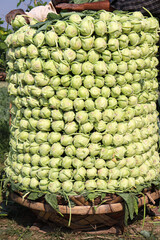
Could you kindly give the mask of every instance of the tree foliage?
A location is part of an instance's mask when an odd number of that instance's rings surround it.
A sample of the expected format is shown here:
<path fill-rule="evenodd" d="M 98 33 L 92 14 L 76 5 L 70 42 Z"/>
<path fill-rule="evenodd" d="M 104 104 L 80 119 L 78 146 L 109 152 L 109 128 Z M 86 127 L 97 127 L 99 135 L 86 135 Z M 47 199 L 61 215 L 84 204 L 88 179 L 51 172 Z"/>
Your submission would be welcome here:
<path fill-rule="evenodd" d="M 10 35 L 11 31 L 11 30 L 6 29 L 2 26 L 4 22 L 0 17 L 0 72 L 4 72 L 6 68 L 6 61 L 5 59 L 7 47 L 4 41 L 5 41 L 5 40 L 9 33 Z"/>

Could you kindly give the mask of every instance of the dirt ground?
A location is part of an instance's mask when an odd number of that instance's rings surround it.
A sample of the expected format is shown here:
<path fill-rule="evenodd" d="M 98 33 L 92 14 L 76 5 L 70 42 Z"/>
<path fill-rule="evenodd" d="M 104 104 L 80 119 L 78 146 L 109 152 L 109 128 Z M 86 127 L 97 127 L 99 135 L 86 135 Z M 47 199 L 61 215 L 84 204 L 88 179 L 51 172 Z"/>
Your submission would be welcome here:
<path fill-rule="evenodd" d="M 0 223 L 0 240 L 104 240 L 102 239 L 111 240 L 131 240 L 135 239 L 139 240 L 143 239 L 154 240 L 160 240 L 160 222 L 159 199 L 155 205 L 148 205 L 146 217 L 144 219 L 144 208 L 139 209 L 139 213 L 137 217 L 125 228 L 123 234 L 107 233 L 106 230 L 92 233 L 74 232 L 68 229 L 58 226 L 53 223 L 45 223 L 37 219 L 36 215 L 29 209 L 19 205 L 9 200 L 7 207 L 2 200 L 1 204 Z M 115 229 L 112 228 L 111 231 L 114 230 L 115 233 Z"/>

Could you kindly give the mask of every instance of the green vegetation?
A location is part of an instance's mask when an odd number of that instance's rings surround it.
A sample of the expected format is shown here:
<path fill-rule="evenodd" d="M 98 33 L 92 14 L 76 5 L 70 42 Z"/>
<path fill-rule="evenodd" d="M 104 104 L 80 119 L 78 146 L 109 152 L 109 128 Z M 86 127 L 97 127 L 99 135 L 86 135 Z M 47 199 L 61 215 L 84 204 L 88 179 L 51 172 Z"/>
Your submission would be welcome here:
<path fill-rule="evenodd" d="M 7 89 L 7 83 L 0 80 L 0 169 L 3 168 L 3 163 L 6 155 L 9 149 L 9 97 Z M 5 28 L 3 26 L 4 21 L 0 18 L 0 73 L 4 73 L 7 71 L 6 56 L 6 52 L 8 48 L 5 43 L 6 36 L 7 37 L 12 31 L 11 29 Z M 27 9 L 28 11 L 32 9 L 35 6 L 44 5 L 48 2 L 46 2 L 40 0 L 36 1 L 31 0 L 27 7 Z M 25 1 L 23 0 L 21 0 L 17 3 L 17 7 L 23 2 Z"/>
<path fill-rule="evenodd" d="M 0 81 L 0 169 L 2 166 L 2 164 L 4 160 L 5 155 L 8 151 L 9 147 L 9 97 L 7 89 L 7 83 Z M 4 41 L 5 41 L 6 37 L 12 32 L 12 30 L 6 29 L 1 25 L 5 22 L 0 19 L 0 72 L 5 73 L 6 71 L 6 55 L 7 47 Z"/>
<path fill-rule="evenodd" d="M 0 166 L 1 166 L 4 160 L 5 156 L 9 149 L 9 98 L 7 88 L 7 84 L 0 82 Z"/>
<path fill-rule="evenodd" d="M 79 194 L 97 191 L 97 194 L 101 193 L 139 191 L 139 185 L 144 188 L 144 184 L 152 183 L 159 175 L 159 157 L 157 147 L 158 138 L 157 115 L 156 107 L 158 82 L 156 77 L 158 73 L 156 67 L 158 63 L 156 56 L 158 49 L 157 42 L 159 38 L 155 29 L 159 29 L 158 21 L 152 17 L 144 19 L 143 15 L 127 14 L 119 12 L 111 13 L 100 11 L 96 13 L 92 11 L 77 14 L 65 13 L 57 15 L 51 13 L 48 20 L 29 26 L 23 26 L 24 22 L 20 16 L 16 17 L 12 24 L 17 30 L 5 40 L 9 50 L 7 56 L 10 74 L 9 85 L 9 92 L 12 97 L 13 108 L 12 113 L 13 117 L 11 135 L 11 150 L 16 149 L 17 158 L 12 151 L 7 160 L 6 173 L 10 180 L 19 184 L 18 189 L 56 193 Z M 146 39 L 140 39 L 138 33 L 141 31 L 147 32 L 148 36 L 155 36 L 151 47 Z M 137 32 L 132 32 L 131 27 L 123 25 L 119 20 L 115 26 L 114 19 L 124 18 L 131 22 Z M 141 22 L 146 21 L 154 26 L 148 30 L 143 28 L 141 23 L 137 30 L 137 22 Z M 55 158 L 61 159 L 55 166 Z M 34 166 L 38 167 L 35 179 L 35 170 Z M 54 31 L 47 28 L 53 25 Z M 14 158 L 14 166 L 10 167 L 13 160 Z M 72 118 L 68 116 L 72 111 Z M 92 200 L 96 197 L 92 195 Z"/>
<path fill-rule="evenodd" d="M 41 232 L 36 230 L 35 233 L 30 228 L 36 219 L 29 210 L 22 207 L 12 202 L 13 201 L 9 202 L 7 208 L 3 207 L 3 203 L 0 198 L 0 211 L 2 205 L 2 211 L 0 215 L 1 219 L 0 228 L 1 239 L 32 239 L 36 240 L 37 239 L 71 239 L 75 240 L 82 239 L 112 239 L 113 236 L 107 235 L 96 236 L 83 234 L 77 237 L 77 235 L 69 231 L 65 231 L 65 229 L 57 228 L 52 225 L 52 232 L 45 234 Z M 0 82 L 0 168 L 3 167 L 3 162 L 7 153 L 9 149 L 9 141 L 8 143 L 9 135 L 9 97 L 7 89 L 7 83 Z M 113 238 L 118 240 L 123 239 L 127 240 L 132 239 L 146 239 L 158 240 L 158 228 L 156 229 L 154 222 L 150 223 L 149 227 L 147 227 L 148 221 L 144 227 L 144 221 L 140 221 L 135 223 L 139 226 L 134 225 L 129 226 L 127 230 L 122 237 L 115 236 Z M 129 205 L 127 205 L 128 210 L 131 215 L 137 210 L 134 205 L 134 197 L 132 197 L 133 202 L 129 200 Z M 48 201 L 53 208 L 57 207 L 53 198 L 54 195 L 48 194 L 46 197 L 46 201 Z M 74 139 L 74 143 L 77 148 L 84 140 L 87 141 L 84 137 L 78 135 L 78 137 Z M 2 63 L 4 71 L 6 67 L 5 55 L 6 47 L 4 43 L 2 45 L 3 51 L 2 58 L 3 62 Z M 81 112 L 82 115 L 76 115 L 76 122 L 83 124 L 81 119 L 85 119 L 86 113 Z M 30 4 L 34 3 L 34 6 L 41 5 L 42 1 L 35 1 L 31 0 Z M 66 145 L 65 141 L 68 141 L 73 138 L 70 136 L 66 136 L 69 137 L 62 140 L 62 145 Z M 88 87 L 90 83 L 90 79 L 86 77 L 85 82 L 85 87 Z M 99 70 L 100 65 L 97 65 L 96 71 L 101 78 L 101 69 Z M 98 165 L 103 164 L 103 160 L 95 165 L 98 169 L 102 167 Z M 79 91 L 79 95 L 83 98 L 86 92 Z M 104 108 L 99 104 L 97 100 L 95 103 L 97 108 Z M 62 109 L 66 110 L 65 102 L 62 102 L 61 107 Z M 117 147 L 119 144 L 118 139 L 114 139 L 114 143 Z M 91 194 L 87 197 L 94 200 L 95 194 Z M 125 91 L 129 89 L 123 89 L 123 91 L 127 96 L 129 91 Z M 43 91 L 43 97 L 46 96 L 46 87 Z M 64 57 L 70 60 L 66 51 Z M 32 200 L 36 200 L 33 197 L 35 198 L 36 193 L 32 194 Z M 3 209 L 9 217 L 5 218 L 5 213 L 3 216 Z M 17 6 L 21 4 L 25 0 L 20 0 Z M 40 131 L 44 125 L 45 124 L 39 125 Z M 36 140 L 39 141 L 39 136 L 41 136 L 37 134 Z M 112 91 L 113 96 L 118 93 Z M 47 94 L 49 94 L 48 96 L 53 93 L 53 90 Z M 43 157 L 45 152 L 40 151 Z M 108 82 L 106 78 L 107 85 L 112 82 L 110 81 Z M 65 115 L 67 120 L 70 115 Z M 73 43 L 72 41 L 72 47 L 76 48 Z M 99 44 L 97 44 L 98 52 L 99 50 Z M 28 6 L 28 9 L 32 8 L 32 6 Z M 45 68 L 46 73 L 49 68 Z M 91 108 L 91 104 L 86 106 Z M 101 137 L 101 132 L 97 137 Z M 90 149 L 90 151 L 94 152 L 94 149 Z M 61 179 L 65 176 L 61 174 Z M 31 100 L 28 104 L 32 105 Z M 42 165 L 46 163 L 41 161 Z M 29 195 L 29 199 L 31 199 L 31 194 Z M 104 102 L 104 106 L 106 106 L 106 102 Z M 95 142 L 95 134 L 93 138 Z M 128 152 L 132 151 L 128 148 Z M 68 157 L 64 159 L 70 160 Z M 145 214 L 142 214 L 142 218 L 143 218 Z M 107 139 L 103 141 L 106 143 Z M 89 163 L 85 161 L 86 165 Z M 69 168 L 65 165 L 67 170 Z M 67 84 L 64 81 L 63 84 Z M 135 137 L 137 136 L 135 131 Z M 70 162 L 68 162 L 68 163 L 70 167 Z M 73 94 L 71 99 L 74 97 Z M 76 92 L 75 90 L 72 94 Z M 120 114 L 122 112 L 117 112 Z M 25 175 L 25 170 L 23 172 Z M 133 216 L 130 217 L 133 219 Z M 38 77 L 37 82 L 38 84 Z"/>
<path fill-rule="evenodd" d="M 4 41 L 5 41 L 5 40 L 9 33 L 10 35 L 11 31 L 11 30 L 6 29 L 1 25 L 5 22 L 1 20 L 3 19 L 0 18 L 0 72 L 5 72 L 6 68 L 6 53 L 7 47 Z"/>

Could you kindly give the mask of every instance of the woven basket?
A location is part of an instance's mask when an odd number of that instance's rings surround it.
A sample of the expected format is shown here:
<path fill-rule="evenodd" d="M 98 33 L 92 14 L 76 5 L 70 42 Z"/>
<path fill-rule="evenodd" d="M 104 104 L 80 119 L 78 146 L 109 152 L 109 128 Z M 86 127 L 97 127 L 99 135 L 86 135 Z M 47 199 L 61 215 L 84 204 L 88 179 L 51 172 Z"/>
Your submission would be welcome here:
<path fill-rule="evenodd" d="M 60 197 L 57 197 L 59 206 L 59 210 L 63 216 L 58 213 L 48 204 L 44 200 L 40 201 L 32 201 L 27 199 L 23 199 L 20 193 L 12 192 L 10 195 L 13 201 L 24 206 L 29 208 L 42 220 L 46 222 L 52 222 L 64 227 L 68 227 L 73 230 L 78 231 L 95 231 L 112 227 L 113 226 L 118 226 L 120 230 L 123 228 L 124 212 L 124 203 L 121 197 L 111 194 L 106 195 L 106 203 L 99 206 L 93 205 L 91 206 L 89 202 L 86 202 L 84 198 L 80 196 L 76 196 L 70 198 L 77 206 L 70 208 L 64 203 Z M 160 190 L 153 190 L 155 191 L 147 190 L 142 198 L 140 195 L 138 199 L 138 208 L 150 202 L 154 204 L 156 199 L 160 198 Z M 71 217 L 71 221 L 70 226 L 68 226 L 70 215 Z M 96 199 L 98 205 L 99 200 L 100 199 Z"/>

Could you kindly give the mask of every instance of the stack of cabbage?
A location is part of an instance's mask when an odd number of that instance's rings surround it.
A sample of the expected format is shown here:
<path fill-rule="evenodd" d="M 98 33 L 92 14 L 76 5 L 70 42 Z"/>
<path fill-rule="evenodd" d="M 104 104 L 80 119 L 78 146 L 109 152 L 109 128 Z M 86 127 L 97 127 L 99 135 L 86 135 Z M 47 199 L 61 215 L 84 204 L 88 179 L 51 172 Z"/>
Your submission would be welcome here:
<path fill-rule="evenodd" d="M 28 25 L 23 26 L 7 37 L 6 42 L 9 47 L 7 58 L 9 69 L 8 73 L 9 89 L 12 105 L 11 111 L 12 117 L 11 121 L 10 150 L 5 169 L 7 176 L 11 182 L 18 183 L 20 189 L 56 193 L 62 192 L 79 194 L 89 191 L 112 192 L 125 191 L 132 191 L 136 186 L 151 183 L 157 178 L 160 168 L 158 149 L 157 114 L 156 108 L 158 81 L 156 67 L 158 63 L 156 56 L 158 49 L 157 43 L 159 26 L 157 20 L 152 17 L 144 17 L 140 12 L 126 13 L 98 11 L 95 15 L 82 17 L 76 13 L 71 14 L 68 20 L 59 19 L 43 31 L 38 30 Z"/>

